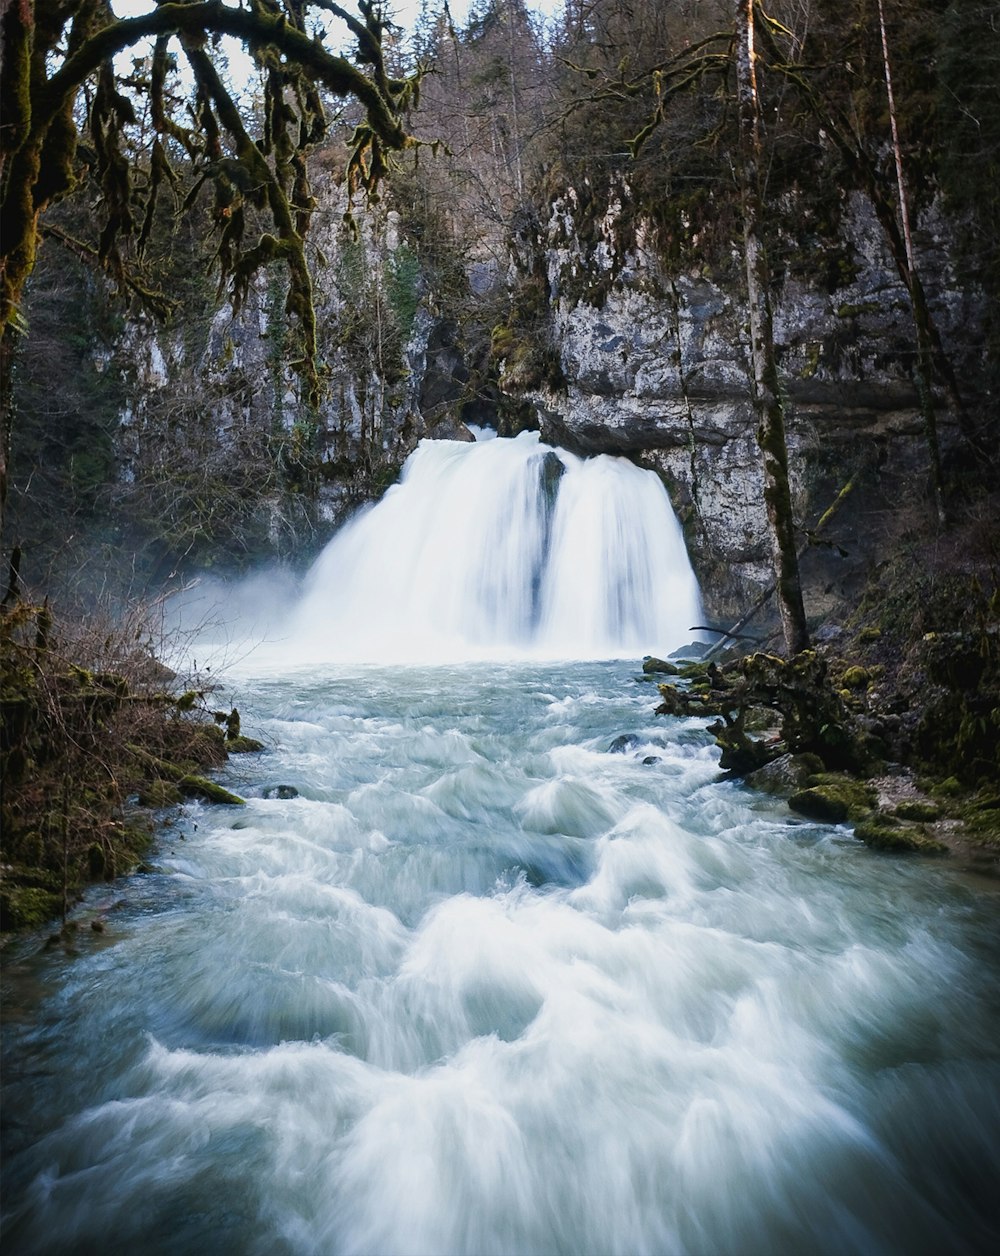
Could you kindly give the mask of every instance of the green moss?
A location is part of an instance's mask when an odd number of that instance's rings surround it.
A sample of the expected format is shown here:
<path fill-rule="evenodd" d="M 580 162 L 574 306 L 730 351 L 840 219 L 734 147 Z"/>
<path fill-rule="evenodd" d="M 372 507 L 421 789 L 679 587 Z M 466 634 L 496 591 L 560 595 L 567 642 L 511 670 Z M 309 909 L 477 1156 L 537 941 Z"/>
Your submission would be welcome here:
<path fill-rule="evenodd" d="M 821 773 L 809 778 L 807 788 L 796 793 L 789 800 L 789 805 L 792 810 L 813 819 L 829 823 L 843 823 L 849 820 L 854 821 L 869 816 L 876 802 L 876 792 L 865 783 L 844 775 L 832 773 Z"/>
<path fill-rule="evenodd" d="M 226 805 L 245 805 L 245 800 L 207 778 L 193 774 L 185 774 L 178 779 L 178 787 L 183 794 L 199 798 L 210 803 Z"/>
<path fill-rule="evenodd" d="M 642 666 L 642 672 L 648 675 L 655 674 L 678 675 L 680 669 L 674 664 L 666 660 L 661 659 L 654 656 L 648 656 L 643 659 Z"/>
<path fill-rule="evenodd" d="M 815 375 L 820 363 L 821 353 L 821 345 L 817 342 L 811 342 L 808 347 L 806 364 L 802 368 L 799 373 L 800 379 L 810 379 Z"/>
<path fill-rule="evenodd" d="M 964 834 L 976 843 L 992 847 L 1000 846 L 1000 797 L 987 791 L 983 791 L 957 807 L 957 813 L 962 822 Z"/>
<path fill-rule="evenodd" d="M 849 690 L 857 690 L 868 687 L 872 678 L 870 671 L 862 666 L 856 665 L 847 668 L 842 675 L 842 685 Z"/>
<path fill-rule="evenodd" d="M 895 816 L 901 819 L 918 822 L 930 822 L 939 819 L 942 813 L 940 808 L 931 803 L 918 801 L 900 803 L 894 810 Z"/>
<path fill-rule="evenodd" d="M 928 791 L 934 795 L 945 798 L 951 798 L 959 796 L 963 793 L 963 787 L 956 777 L 950 776 L 938 781 L 934 782 L 928 785 Z"/>
<path fill-rule="evenodd" d="M 856 317 L 860 315 L 878 313 L 880 309 L 878 302 L 868 302 L 864 303 L 844 303 L 837 307 L 835 311 L 836 316 L 840 318 L 847 319 Z"/>
<path fill-rule="evenodd" d="M 225 744 L 227 752 L 231 754 L 237 754 L 258 752 L 264 750 L 264 743 L 256 739 L 242 735 L 227 740 Z"/>
<path fill-rule="evenodd" d="M 776 727 L 780 724 L 780 715 L 767 707 L 752 707 L 746 711 L 743 721 L 743 727 L 746 732 L 760 732 L 769 730 Z M 817 757 L 817 766 L 822 769 L 822 763 Z"/>
<path fill-rule="evenodd" d="M 931 837 L 923 830 L 914 826 L 896 825 L 881 815 L 866 821 L 855 824 L 854 830 L 856 838 L 875 849 L 896 853 L 913 852 L 928 854 L 948 854 L 948 848 L 943 842 Z"/>
<path fill-rule="evenodd" d="M 138 795 L 140 805 L 156 809 L 166 808 L 177 804 L 182 801 L 183 796 L 176 784 L 155 778 L 145 784 Z"/>
<path fill-rule="evenodd" d="M 0 930 L 16 930 L 38 928 L 62 913 L 62 897 L 61 893 L 34 886 L 5 884 L 0 890 Z"/>

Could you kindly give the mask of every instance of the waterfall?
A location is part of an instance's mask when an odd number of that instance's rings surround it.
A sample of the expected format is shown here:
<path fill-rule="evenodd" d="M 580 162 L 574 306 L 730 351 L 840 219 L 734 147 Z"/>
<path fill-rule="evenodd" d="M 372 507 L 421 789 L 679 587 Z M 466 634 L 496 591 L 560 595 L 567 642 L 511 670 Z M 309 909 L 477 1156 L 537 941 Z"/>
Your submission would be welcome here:
<path fill-rule="evenodd" d="M 403 468 L 400 481 L 378 503 L 360 513 L 332 539 L 308 575 L 304 598 L 296 613 L 291 646 L 302 659 L 362 661 L 445 661 L 486 657 L 596 658 L 667 652 L 691 639 L 691 626 L 699 622 L 699 594 L 678 523 L 659 477 L 622 459 L 604 455 L 587 460 L 542 444 L 535 432 L 513 438 L 422 442 Z"/>

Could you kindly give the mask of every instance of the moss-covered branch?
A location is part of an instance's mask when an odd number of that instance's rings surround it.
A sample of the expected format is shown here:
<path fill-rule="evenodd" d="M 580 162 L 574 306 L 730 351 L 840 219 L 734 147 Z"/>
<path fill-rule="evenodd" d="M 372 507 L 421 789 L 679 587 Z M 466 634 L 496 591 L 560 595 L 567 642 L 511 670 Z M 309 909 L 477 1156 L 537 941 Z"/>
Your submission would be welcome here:
<path fill-rule="evenodd" d="M 399 79 L 388 72 L 381 43 L 385 24 L 378 4 L 360 0 L 358 18 L 335 4 L 305 0 L 249 0 L 238 8 L 219 0 L 159 4 L 148 14 L 120 19 L 104 0 L 14 0 L 2 14 L 4 69 L 0 100 L 0 402 L 3 408 L 0 447 L 0 510 L 5 499 L 7 453 L 10 440 L 11 376 L 22 294 L 35 263 L 42 215 L 83 178 L 94 176 L 100 188 L 101 220 L 94 255 L 119 288 L 139 298 L 156 314 L 163 311 L 155 286 L 136 277 L 143 264 L 161 188 L 179 181 L 174 161 L 181 152 L 192 187 L 182 203 L 190 209 L 207 180 L 216 188 L 217 263 L 238 307 L 259 265 L 278 258 L 287 266 L 290 280 L 287 311 L 302 331 L 295 365 L 306 380 L 310 402 L 318 401 L 315 313 L 304 242 L 314 204 L 306 176 L 305 153 L 323 137 L 327 125 L 320 93 L 357 100 L 365 114 L 349 141 L 348 190 L 374 196 L 393 153 L 414 144 L 403 120 L 416 101 L 422 69 Z M 263 134 L 254 135 L 247 115 L 219 74 L 212 44 L 222 34 L 242 42 L 265 78 Z M 308 11 L 316 6 L 342 20 L 358 43 L 355 62 L 332 52 L 306 28 Z M 195 89 L 188 119 L 178 113 L 184 102 L 168 92 L 172 39 L 179 39 L 194 73 Z M 268 214 L 274 235 L 265 229 L 255 245 L 244 249 L 245 203 Z M 152 53 L 128 75 L 117 74 L 115 57 L 152 40 Z"/>

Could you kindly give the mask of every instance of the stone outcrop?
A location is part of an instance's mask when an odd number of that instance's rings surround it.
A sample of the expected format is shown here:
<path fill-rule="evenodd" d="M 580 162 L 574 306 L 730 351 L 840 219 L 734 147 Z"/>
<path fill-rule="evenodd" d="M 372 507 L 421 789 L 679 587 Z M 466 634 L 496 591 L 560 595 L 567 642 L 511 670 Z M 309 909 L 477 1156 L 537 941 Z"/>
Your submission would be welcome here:
<path fill-rule="evenodd" d="M 549 219 L 522 248 L 522 264 L 544 266 L 551 303 L 549 335 L 562 370 L 558 385 L 532 391 L 544 438 L 583 453 L 612 452 L 634 457 L 661 472 L 682 520 L 712 616 L 733 621 L 770 582 L 761 478 L 746 364 L 746 325 L 737 266 L 723 274 L 696 263 L 671 274 L 641 235 L 626 247 L 617 241 L 614 203 L 604 218 L 577 232 L 572 192 L 554 205 Z M 789 443 L 796 511 L 806 535 L 847 485 L 829 545 L 808 549 L 802 560 L 813 615 L 857 578 L 877 537 L 880 512 L 897 509 L 902 482 L 921 489 L 927 463 L 917 392 L 913 382 L 914 334 L 908 299 L 866 200 L 857 193 L 846 199 L 840 225 L 846 260 L 831 285 L 828 268 L 785 276 L 774 307 L 777 347 L 789 404 Z M 977 309 L 952 280 L 942 224 L 929 212 L 918 237 L 926 284 L 945 344 L 961 371 L 966 328 L 976 322 Z M 946 443 L 955 435 L 946 413 L 942 429 Z"/>
<path fill-rule="evenodd" d="M 601 212 L 571 190 L 552 203 L 548 217 L 513 238 L 510 270 L 483 278 L 469 261 L 466 309 L 477 309 L 506 283 L 512 308 L 526 307 L 525 325 L 493 329 L 494 378 L 469 344 L 465 318 L 435 291 L 391 210 L 361 221 L 361 239 L 351 243 L 339 229 L 343 207 L 334 192 L 318 211 L 311 235 L 318 265 L 316 299 L 326 386 L 319 412 L 307 413 L 284 357 L 281 278 L 262 276 L 238 318 L 224 306 L 196 337 L 132 324 L 127 334 L 137 388 L 121 424 L 126 466 L 141 459 L 146 417 L 159 398 L 186 393 L 209 416 L 217 449 L 239 451 L 256 432 L 278 446 L 294 488 L 300 466 L 312 479 L 292 505 L 309 516 L 305 530 L 319 545 L 348 508 L 381 492 L 420 438 L 471 439 L 466 422 L 495 424 L 504 432 L 537 425 L 545 440 L 583 454 L 624 454 L 661 473 L 681 520 L 712 619 L 733 624 L 771 583 L 759 456 L 747 374 L 745 313 L 738 256 L 701 259 L 696 235 L 687 242 L 683 263 L 667 267 L 646 228 L 620 228 L 626 188 L 620 187 Z M 795 509 L 802 526 L 803 573 L 810 617 L 819 618 L 859 581 L 878 545 L 883 520 L 903 502 L 923 499 L 928 461 L 913 370 L 914 334 L 908 299 L 865 197 L 850 193 L 840 207 L 836 261 L 800 249 L 794 266 L 786 258 L 775 305 L 775 333 L 789 412 L 788 434 Z M 975 379 L 974 328 L 982 313 L 952 277 L 944 225 L 933 209 L 924 212 L 917 238 L 924 281 L 947 349 L 963 381 Z M 272 550 L 301 546 L 301 536 L 281 533 L 295 513 L 279 478 L 264 494 Z M 954 423 L 942 404 L 940 418 L 945 449 L 955 438 Z M 818 538 L 809 535 L 835 500 L 836 520 Z"/>

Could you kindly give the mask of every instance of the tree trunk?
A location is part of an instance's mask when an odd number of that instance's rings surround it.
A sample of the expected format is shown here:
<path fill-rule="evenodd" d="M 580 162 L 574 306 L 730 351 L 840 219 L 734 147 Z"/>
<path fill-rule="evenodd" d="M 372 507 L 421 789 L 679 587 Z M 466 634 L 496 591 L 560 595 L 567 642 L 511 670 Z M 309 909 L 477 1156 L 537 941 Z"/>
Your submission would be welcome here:
<path fill-rule="evenodd" d="M 883 63 L 899 201 L 899 210 L 906 261 L 904 280 L 910 293 L 917 340 L 917 381 L 930 459 L 936 509 L 940 522 L 944 520 L 944 485 L 937 425 L 932 389 L 932 348 L 929 324 L 929 313 L 916 267 L 892 82 L 883 0 L 877 0 Z"/>
<path fill-rule="evenodd" d="M 757 437 L 762 456 L 764 489 L 777 596 L 785 648 L 790 656 L 809 647 L 802 594 L 789 483 L 785 423 L 774 350 L 768 261 L 760 234 L 761 203 L 759 167 L 760 155 L 760 121 L 755 68 L 753 0 L 738 0 L 737 88 L 739 109 L 739 175 L 749 316 L 752 395 L 758 424 Z"/>

